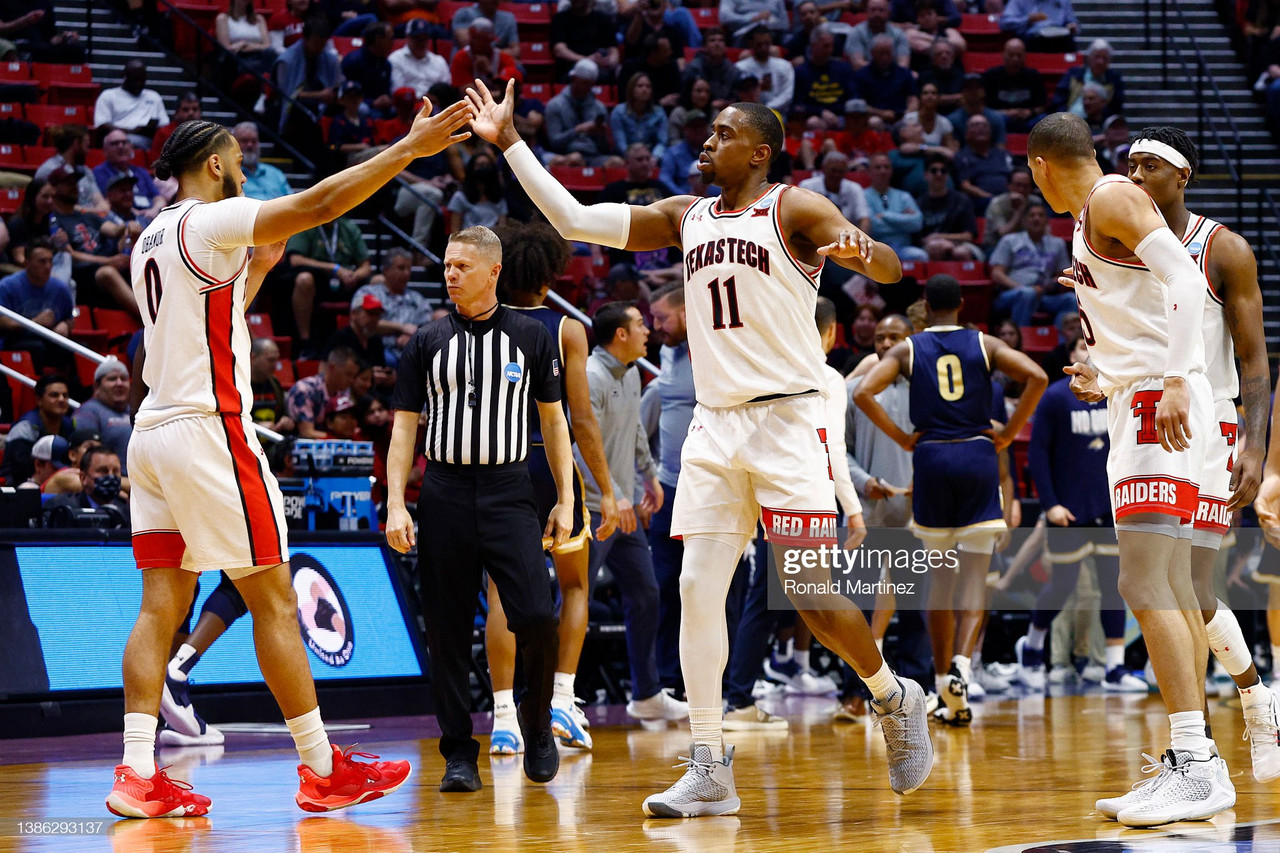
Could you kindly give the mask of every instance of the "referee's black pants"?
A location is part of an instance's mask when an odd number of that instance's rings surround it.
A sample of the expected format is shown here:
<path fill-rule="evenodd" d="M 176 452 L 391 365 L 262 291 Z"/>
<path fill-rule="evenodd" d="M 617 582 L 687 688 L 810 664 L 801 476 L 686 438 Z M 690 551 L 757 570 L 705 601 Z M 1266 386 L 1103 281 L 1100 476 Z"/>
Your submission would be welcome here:
<path fill-rule="evenodd" d="M 534 491 L 526 465 L 454 465 L 432 462 L 426 468 L 418 503 L 420 529 L 418 551 L 420 580 L 438 721 L 442 731 L 440 750 L 446 760 L 478 760 L 479 744 L 472 736 L 469 678 L 474 621 L 483 572 L 486 568 L 494 581 L 522 657 L 527 691 L 519 709 L 524 728 L 532 734 L 550 726 L 550 703 L 558 651 L 557 617 L 542 545 L 542 534 Z"/>

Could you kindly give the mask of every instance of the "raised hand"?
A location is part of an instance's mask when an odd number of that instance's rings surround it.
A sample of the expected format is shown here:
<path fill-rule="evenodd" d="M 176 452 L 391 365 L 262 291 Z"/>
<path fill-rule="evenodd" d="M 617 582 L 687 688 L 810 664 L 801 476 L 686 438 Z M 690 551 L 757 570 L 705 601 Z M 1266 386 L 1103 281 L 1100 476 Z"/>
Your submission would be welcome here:
<path fill-rule="evenodd" d="M 859 258 L 865 263 L 871 260 L 875 242 L 871 237 L 858 228 L 841 229 L 837 239 L 827 245 L 816 249 L 819 255 L 841 258 Z"/>
<path fill-rule="evenodd" d="M 466 98 L 474 115 L 471 123 L 473 131 L 483 139 L 504 148 L 520 140 L 514 128 L 513 119 L 515 103 L 515 83 L 514 79 L 508 81 L 503 99 L 501 103 L 495 101 L 491 92 L 482 80 L 476 78 L 475 87 L 466 89 Z"/>
<path fill-rule="evenodd" d="M 458 101 L 432 117 L 430 102 L 424 97 L 422 108 L 415 120 L 405 140 L 417 157 L 428 157 L 440 152 L 452 144 L 468 139 L 471 135 L 469 131 L 456 132 L 473 119 L 473 111 L 470 103 L 465 100 Z"/>

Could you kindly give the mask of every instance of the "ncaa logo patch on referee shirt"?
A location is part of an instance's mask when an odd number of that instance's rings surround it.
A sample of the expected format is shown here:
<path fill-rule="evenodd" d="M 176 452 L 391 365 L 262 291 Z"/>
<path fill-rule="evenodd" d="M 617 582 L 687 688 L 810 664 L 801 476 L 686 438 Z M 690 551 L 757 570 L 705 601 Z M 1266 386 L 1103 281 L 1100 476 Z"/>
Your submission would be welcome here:
<path fill-rule="evenodd" d="M 523 371 L 520 366 L 514 362 L 508 362 L 504 368 L 504 375 L 510 383 L 515 383 L 521 379 Z"/>

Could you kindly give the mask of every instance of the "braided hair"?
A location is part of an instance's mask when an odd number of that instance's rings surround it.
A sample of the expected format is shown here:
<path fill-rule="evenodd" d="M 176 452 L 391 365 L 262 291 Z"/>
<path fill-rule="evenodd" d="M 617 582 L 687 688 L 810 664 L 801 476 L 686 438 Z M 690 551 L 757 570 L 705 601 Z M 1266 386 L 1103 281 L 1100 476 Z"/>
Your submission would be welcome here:
<path fill-rule="evenodd" d="M 160 180 L 166 180 L 172 176 L 181 176 L 197 164 L 202 162 L 215 152 L 235 141 L 227 129 L 214 122 L 206 120 L 191 120 L 181 123 L 166 142 L 160 156 L 153 164 L 155 176 Z"/>
<path fill-rule="evenodd" d="M 1169 145 L 1183 155 L 1190 165 L 1191 173 L 1188 180 L 1194 178 L 1197 173 L 1200 164 L 1198 150 L 1195 144 L 1183 130 L 1170 126 L 1153 126 L 1142 129 L 1132 140 L 1133 144 L 1142 139 L 1151 139 Z"/>
<path fill-rule="evenodd" d="M 570 244 L 546 221 L 521 222 L 509 220 L 496 231 L 503 245 L 504 261 L 497 285 L 509 292 L 538 293 L 545 287 L 549 287 L 566 270 L 571 254 Z"/>

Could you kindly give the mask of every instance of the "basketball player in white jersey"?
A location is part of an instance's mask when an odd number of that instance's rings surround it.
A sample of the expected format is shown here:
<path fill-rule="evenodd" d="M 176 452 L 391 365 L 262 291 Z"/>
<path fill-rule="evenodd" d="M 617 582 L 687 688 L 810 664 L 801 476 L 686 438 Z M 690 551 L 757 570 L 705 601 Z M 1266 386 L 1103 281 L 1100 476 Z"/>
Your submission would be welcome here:
<path fill-rule="evenodd" d="M 361 762 L 327 741 L 297 624 L 298 605 L 289 568 L 282 496 L 251 426 L 250 335 L 245 318 L 246 304 L 279 253 L 278 246 L 265 258 L 251 261 L 249 247 L 270 245 L 334 219 L 359 204 L 418 157 L 431 155 L 470 135 L 455 132 L 471 118 L 470 106 L 462 101 L 432 118 L 424 108 L 406 137 L 364 163 L 333 176 L 300 193 L 265 202 L 243 197 L 242 153 L 230 131 L 210 121 L 186 121 L 171 135 L 154 166 L 158 177 L 179 179 L 177 203 L 163 209 L 137 240 L 131 262 L 133 290 L 142 313 L 147 353 L 143 376 L 149 391 L 137 414 L 130 444 L 134 554 L 142 575 L 142 604 L 123 656 L 126 749 L 106 805 L 123 818 L 206 815 L 212 802 L 156 768 L 154 750 L 158 713 L 171 640 L 188 607 L 200 572 L 222 570 L 233 580 L 253 617 L 255 645 L 263 677 L 279 704 L 299 752 L 297 805 L 308 812 L 328 811 L 384 796 L 402 785 L 411 770 L 406 761 Z"/>
<path fill-rule="evenodd" d="M 1182 242 L 1208 282 L 1203 329 L 1208 377 L 1214 396 L 1214 415 L 1194 522 L 1191 563 L 1193 579 L 1211 650 L 1238 686 L 1251 747 L 1253 773 L 1258 782 L 1280 778 L 1280 746 L 1277 725 L 1280 703 L 1262 682 L 1235 615 L 1213 592 L 1215 560 L 1234 511 L 1251 504 L 1260 484 L 1270 401 L 1269 372 L 1262 321 L 1262 297 L 1258 282 L 1256 258 L 1245 240 L 1219 223 L 1186 210 L 1185 189 L 1199 166 L 1197 148 L 1184 132 L 1171 126 L 1145 128 L 1135 139 L 1128 155 L 1128 177 L 1150 193 L 1174 235 L 1182 235 Z M 1246 414 L 1244 452 L 1235 453 L 1238 424 L 1234 398 L 1242 393 Z M 1241 363 L 1237 379 L 1236 357 Z M 1203 668 L 1197 676 L 1203 684 Z"/>
<path fill-rule="evenodd" d="M 582 205 L 547 173 L 513 128 L 514 88 L 509 87 L 500 105 L 480 82 L 467 94 L 477 114 L 472 131 L 499 145 L 525 190 L 564 238 L 635 251 L 677 246 L 683 248 L 688 335 L 698 403 L 683 454 L 671 533 L 684 539 L 680 652 L 689 705 L 693 744 L 683 777 L 666 792 L 648 797 L 643 808 L 648 816 L 673 818 L 735 813 L 740 807 L 732 776 L 732 747 L 723 746 L 721 681 L 728 653 L 724 605 L 732 575 L 761 515 L 774 546 L 810 545 L 834 532 L 836 501 L 825 437 L 823 354 L 814 320 L 818 274 L 828 257 L 877 281 L 896 282 L 902 270 L 895 254 L 850 224 L 823 195 L 769 183 L 766 174 L 784 139 L 778 118 L 762 105 L 738 103 L 717 117 L 698 163 L 704 181 L 722 187 L 719 199 L 669 198 L 647 206 L 611 204 Z M 907 794 L 922 785 L 933 764 L 923 692 L 915 682 L 902 683 L 886 666 L 859 610 L 801 611 L 817 639 L 852 665 L 869 687 L 886 734 L 892 789 Z"/>
<path fill-rule="evenodd" d="M 1148 826 L 1189 819 L 1204 819 L 1234 806 L 1235 791 L 1213 741 L 1207 736 L 1199 662 L 1207 657 L 1207 638 L 1191 578 L 1190 561 L 1192 529 L 1211 431 L 1213 410 L 1202 333 L 1206 279 L 1145 191 L 1121 175 L 1103 176 L 1094 156 L 1092 139 L 1085 121 L 1071 114 L 1057 112 L 1038 123 L 1029 138 L 1028 158 L 1036 183 L 1053 210 L 1075 214 L 1073 267 L 1083 332 L 1101 390 L 1107 396 L 1110 444 L 1108 471 L 1120 557 L 1119 588 L 1142 628 L 1170 720 L 1172 745 L 1160 762 L 1151 761 L 1161 775 L 1122 797 L 1099 801 L 1098 808 L 1130 826 Z"/>

